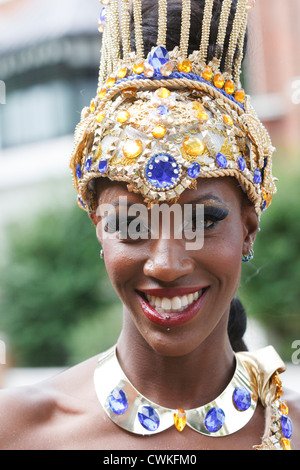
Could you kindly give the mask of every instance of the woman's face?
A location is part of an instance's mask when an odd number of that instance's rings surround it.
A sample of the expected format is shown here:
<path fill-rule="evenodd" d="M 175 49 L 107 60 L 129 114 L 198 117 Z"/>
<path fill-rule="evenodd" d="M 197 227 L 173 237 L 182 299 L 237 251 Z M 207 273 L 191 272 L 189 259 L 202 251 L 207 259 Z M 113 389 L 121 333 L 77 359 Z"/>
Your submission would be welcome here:
<path fill-rule="evenodd" d="M 204 211 L 204 243 L 201 249 L 187 249 L 187 240 L 184 235 L 178 236 L 181 226 L 174 231 L 171 217 L 170 236 L 164 235 L 166 227 L 159 227 L 157 238 L 151 236 L 151 208 L 143 228 L 149 230 L 147 239 L 122 239 L 118 230 L 118 219 L 116 228 L 109 214 L 103 216 L 95 215 L 92 219 L 97 228 L 97 236 L 104 249 L 106 269 L 113 285 L 124 306 L 124 330 L 133 339 L 137 335 L 143 338 L 157 353 L 169 356 L 185 355 L 208 341 L 224 341 L 227 330 L 227 326 L 230 303 L 238 288 L 240 279 L 242 254 L 248 253 L 255 236 L 258 226 L 257 218 L 253 206 L 248 203 L 235 178 L 199 179 L 197 189 L 184 191 L 177 203 L 183 211 L 183 221 L 196 229 L 195 220 L 187 220 L 191 212 L 186 217 L 184 210 L 185 205 L 195 208 L 197 204 L 202 204 Z M 120 215 L 120 196 L 127 197 L 127 204 L 144 204 L 141 196 L 128 191 L 124 183 L 107 181 L 99 188 L 99 208 L 104 204 L 111 204 L 115 208 L 117 219 Z M 128 216 L 128 222 L 133 221 Z M 124 232 L 124 226 L 120 229 Z"/>

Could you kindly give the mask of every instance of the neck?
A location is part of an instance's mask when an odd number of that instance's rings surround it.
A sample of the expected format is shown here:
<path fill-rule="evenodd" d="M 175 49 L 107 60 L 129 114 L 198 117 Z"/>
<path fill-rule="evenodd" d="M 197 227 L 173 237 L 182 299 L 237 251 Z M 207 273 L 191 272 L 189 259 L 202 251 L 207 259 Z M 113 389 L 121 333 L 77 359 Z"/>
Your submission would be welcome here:
<path fill-rule="evenodd" d="M 224 331 L 224 327 L 221 323 L 210 336 L 194 350 L 182 356 L 171 357 L 159 354 L 151 348 L 141 335 L 135 333 L 134 338 L 124 328 L 117 344 L 117 354 L 121 367 L 135 388 L 146 397 L 162 406 L 187 409 L 198 407 L 210 402 L 214 399 L 224 390 L 234 374 L 235 366 L 234 355 L 227 334 L 227 321 L 225 317 L 225 333 L 220 333 Z"/>

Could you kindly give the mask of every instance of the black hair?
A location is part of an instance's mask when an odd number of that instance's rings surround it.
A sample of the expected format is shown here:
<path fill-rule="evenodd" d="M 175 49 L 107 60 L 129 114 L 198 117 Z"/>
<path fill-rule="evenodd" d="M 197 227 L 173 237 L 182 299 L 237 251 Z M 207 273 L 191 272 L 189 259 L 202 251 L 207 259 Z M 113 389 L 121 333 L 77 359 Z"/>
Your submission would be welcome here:
<path fill-rule="evenodd" d="M 220 67 L 221 71 L 224 71 L 225 58 L 233 23 L 235 12 L 237 2 L 233 1 L 232 3 L 223 50 L 216 50 L 216 42 L 221 11 L 223 0 L 215 0 L 213 7 L 208 53 L 208 62 L 215 56 L 222 57 Z M 156 45 L 158 25 L 158 0 L 142 0 L 142 17 L 144 52 L 146 58 L 152 47 Z M 166 47 L 169 51 L 180 45 L 181 20 L 182 0 L 168 0 L 167 5 L 167 28 Z M 188 55 L 199 49 L 201 40 L 201 27 L 205 2 L 204 0 L 191 0 L 191 20 Z M 134 50 L 135 43 L 133 19 L 133 15 L 131 15 L 132 26 L 131 29 L 131 45 Z M 240 52 L 237 47 L 233 58 L 233 62 L 239 56 Z M 245 55 L 247 43 L 247 34 L 246 34 L 243 53 Z"/>
<path fill-rule="evenodd" d="M 228 326 L 228 333 L 230 342 L 232 347 L 235 352 L 247 350 L 243 337 L 246 330 L 247 320 L 245 309 L 237 296 L 231 302 Z M 237 2 L 233 1 L 229 18 L 223 50 L 216 51 L 216 42 L 219 22 L 223 0 L 214 0 L 208 52 L 208 62 L 215 56 L 222 57 L 220 67 L 222 72 L 224 69 L 224 64 L 235 13 Z M 142 0 L 143 26 L 143 37 L 145 57 L 147 56 L 153 46 L 155 46 L 157 41 L 158 9 L 158 0 Z M 167 50 L 171 50 L 180 45 L 181 21 L 181 16 L 182 0 L 167 1 L 167 29 L 166 46 Z M 204 0 L 191 0 L 191 22 L 188 54 L 199 49 L 201 40 L 201 27 L 205 2 Z M 133 50 L 135 46 L 134 29 L 132 24 L 131 43 Z M 247 45 L 247 35 L 246 33 L 244 44 L 243 56 L 245 56 Z M 233 62 L 241 52 L 237 48 L 233 58 Z"/>

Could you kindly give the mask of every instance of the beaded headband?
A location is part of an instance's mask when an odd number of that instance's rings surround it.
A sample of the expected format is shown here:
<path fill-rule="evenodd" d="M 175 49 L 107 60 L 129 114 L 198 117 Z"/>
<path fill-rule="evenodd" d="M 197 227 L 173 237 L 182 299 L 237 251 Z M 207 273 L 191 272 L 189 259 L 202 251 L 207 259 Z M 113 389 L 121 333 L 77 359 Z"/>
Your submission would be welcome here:
<path fill-rule="evenodd" d="M 95 179 L 106 177 L 113 180 L 126 182 L 129 191 L 141 194 L 148 205 L 161 202 L 175 203 L 186 188 L 195 189 L 200 178 L 231 176 L 237 179 L 253 204 L 258 216 L 268 207 L 276 190 L 272 173 L 272 158 L 273 148 L 268 133 L 258 118 L 240 82 L 244 43 L 246 31 L 248 11 L 254 6 L 255 0 L 222 0 L 214 56 L 210 61 L 208 55 L 214 0 L 205 0 L 201 29 L 201 40 L 199 49 L 188 55 L 191 20 L 191 0 L 182 0 L 180 44 L 172 50 L 166 50 L 167 26 L 167 0 L 158 0 L 157 44 L 151 50 L 147 57 L 144 56 L 142 0 L 101 0 L 102 7 L 99 24 L 99 31 L 103 32 L 101 59 L 97 95 L 82 112 L 80 121 L 75 132 L 75 144 L 70 164 L 80 207 L 91 213 L 96 209 L 96 192 Z M 228 45 L 224 47 L 227 29 L 232 11 L 234 15 Z M 135 51 L 131 46 L 131 28 L 135 37 Z"/>

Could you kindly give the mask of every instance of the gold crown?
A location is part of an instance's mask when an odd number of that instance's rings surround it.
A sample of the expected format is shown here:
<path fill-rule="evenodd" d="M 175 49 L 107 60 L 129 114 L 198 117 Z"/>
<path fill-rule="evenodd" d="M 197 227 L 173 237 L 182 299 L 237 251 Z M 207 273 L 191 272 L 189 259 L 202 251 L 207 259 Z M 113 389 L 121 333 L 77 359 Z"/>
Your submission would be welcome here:
<path fill-rule="evenodd" d="M 199 178 L 230 176 L 237 178 L 255 207 L 258 217 L 269 204 L 276 190 L 272 173 L 272 157 L 273 149 L 268 133 L 258 118 L 240 82 L 248 11 L 254 6 L 255 0 L 203 0 L 203 13 L 201 25 L 201 41 L 198 49 L 189 54 L 189 41 L 193 1 L 182 0 L 180 24 L 181 31 L 179 44 L 171 50 L 166 50 L 167 34 L 167 0 L 158 0 L 157 42 L 145 58 L 143 34 L 143 6 L 141 0 L 102 0 L 99 30 L 103 32 L 101 57 L 97 95 L 91 102 L 89 107 L 83 109 L 80 122 L 75 130 L 75 145 L 70 164 L 80 207 L 92 213 L 95 209 L 95 179 L 102 177 L 128 182 L 128 190 L 140 193 L 148 204 L 163 202 L 176 202 L 185 188 L 195 188 Z M 218 28 L 211 58 L 211 29 L 214 15 L 218 17 Z M 131 31 L 134 32 L 135 48 L 131 44 Z M 221 7 L 216 14 L 216 3 Z"/>

